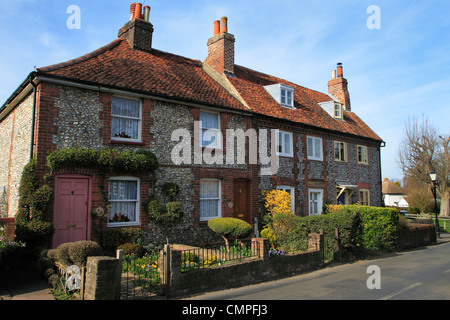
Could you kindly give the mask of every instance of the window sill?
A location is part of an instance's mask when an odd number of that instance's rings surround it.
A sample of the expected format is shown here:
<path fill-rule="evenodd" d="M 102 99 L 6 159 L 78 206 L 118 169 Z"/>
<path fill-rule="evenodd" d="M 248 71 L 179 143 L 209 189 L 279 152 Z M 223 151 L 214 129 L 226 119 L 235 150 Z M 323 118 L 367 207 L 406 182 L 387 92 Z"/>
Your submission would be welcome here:
<path fill-rule="evenodd" d="M 112 144 L 130 145 L 140 146 L 144 146 L 146 144 L 142 142 L 130 141 L 114 140 L 109 140 L 109 143 Z"/>
<path fill-rule="evenodd" d="M 118 222 L 114 223 L 108 222 L 107 224 L 107 228 L 112 228 L 129 227 L 134 227 L 139 226 L 139 223 L 133 222 Z"/>

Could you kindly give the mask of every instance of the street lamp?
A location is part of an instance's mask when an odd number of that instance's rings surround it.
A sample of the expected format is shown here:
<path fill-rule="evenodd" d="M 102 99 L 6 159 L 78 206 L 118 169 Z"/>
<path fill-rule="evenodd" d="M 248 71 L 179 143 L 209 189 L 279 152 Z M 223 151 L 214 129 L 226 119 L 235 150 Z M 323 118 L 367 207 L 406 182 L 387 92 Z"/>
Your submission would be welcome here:
<path fill-rule="evenodd" d="M 434 209 L 435 215 L 436 217 L 435 222 L 436 234 L 437 238 L 440 238 L 440 229 L 438 219 L 437 200 L 436 188 L 437 186 L 437 175 L 435 171 L 433 170 L 429 175 L 433 183 L 433 185 L 431 189 L 434 197 L 434 204 L 435 202 Z"/>

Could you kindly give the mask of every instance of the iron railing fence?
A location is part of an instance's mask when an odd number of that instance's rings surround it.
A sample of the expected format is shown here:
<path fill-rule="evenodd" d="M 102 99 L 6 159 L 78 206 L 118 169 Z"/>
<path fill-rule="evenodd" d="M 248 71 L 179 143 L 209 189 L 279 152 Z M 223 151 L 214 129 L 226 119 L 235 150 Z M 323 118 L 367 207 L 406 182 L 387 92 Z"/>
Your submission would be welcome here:
<path fill-rule="evenodd" d="M 259 247 L 255 246 L 252 246 L 251 240 L 247 241 L 238 241 L 232 242 L 227 246 L 226 244 L 183 250 L 181 254 L 182 272 L 203 268 L 219 266 L 233 262 L 239 262 L 259 257 Z"/>

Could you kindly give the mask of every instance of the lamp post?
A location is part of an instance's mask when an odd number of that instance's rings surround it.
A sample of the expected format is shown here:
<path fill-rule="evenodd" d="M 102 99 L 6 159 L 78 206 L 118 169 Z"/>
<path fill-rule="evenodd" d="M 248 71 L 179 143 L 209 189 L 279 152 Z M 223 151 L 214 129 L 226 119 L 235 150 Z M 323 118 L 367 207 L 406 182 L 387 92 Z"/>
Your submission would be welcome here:
<path fill-rule="evenodd" d="M 429 175 L 433 183 L 433 185 L 431 189 L 434 197 L 434 203 L 435 203 L 434 207 L 435 217 L 436 217 L 435 221 L 436 235 L 438 240 L 440 237 L 440 229 L 438 219 L 437 200 L 436 188 L 437 186 L 437 175 L 435 171 L 433 170 Z"/>

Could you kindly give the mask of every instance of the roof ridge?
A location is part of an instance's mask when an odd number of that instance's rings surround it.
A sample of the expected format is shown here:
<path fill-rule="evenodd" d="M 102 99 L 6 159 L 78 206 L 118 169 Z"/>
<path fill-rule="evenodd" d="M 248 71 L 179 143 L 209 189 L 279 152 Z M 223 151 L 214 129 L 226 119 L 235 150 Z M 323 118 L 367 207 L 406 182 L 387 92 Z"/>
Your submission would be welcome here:
<path fill-rule="evenodd" d="M 126 40 L 118 38 L 106 45 L 95 50 L 90 53 L 81 56 L 77 58 L 60 63 L 52 65 L 45 67 L 39 68 L 36 70 L 43 72 L 49 72 L 57 70 L 62 68 L 80 63 L 88 60 L 98 56 L 103 53 L 112 49 L 118 46 L 121 42 Z"/>
<path fill-rule="evenodd" d="M 325 95 L 333 99 L 330 95 L 321 91 L 316 90 L 299 84 L 294 82 L 280 77 L 256 70 L 243 66 L 239 65 L 235 65 L 236 68 L 236 66 L 253 72 L 273 78 L 277 78 L 275 79 L 286 81 L 284 82 L 289 83 L 299 87 L 305 89 L 316 92 L 317 93 Z"/>

